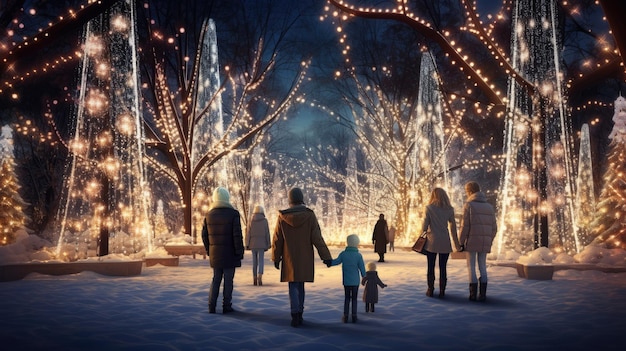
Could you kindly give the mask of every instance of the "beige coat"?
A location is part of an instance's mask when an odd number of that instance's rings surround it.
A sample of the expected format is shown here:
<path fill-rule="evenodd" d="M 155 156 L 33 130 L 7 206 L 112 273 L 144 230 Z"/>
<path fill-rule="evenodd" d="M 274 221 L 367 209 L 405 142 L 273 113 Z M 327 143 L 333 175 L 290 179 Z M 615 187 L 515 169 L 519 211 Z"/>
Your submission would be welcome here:
<path fill-rule="evenodd" d="M 452 207 L 444 208 L 431 204 L 426 207 L 424 219 L 421 232 L 428 231 L 426 246 L 427 251 L 435 253 L 449 253 L 453 251 L 453 249 L 450 237 L 451 236 L 454 243 L 454 248 L 457 252 L 460 249 L 457 234 L 457 229 L 454 214 L 454 210 Z"/>
<path fill-rule="evenodd" d="M 332 260 L 332 256 L 322 236 L 319 224 L 315 215 L 312 210 L 303 205 L 297 205 L 288 209 L 280 211 L 274 232 L 272 242 L 272 261 L 277 262 L 282 262 L 281 269 L 281 282 L 314 282 L 314 253 L 313 248 L 316 247 L 319 257 L 323 260 Z"/>
<path fill-rule="evenodd" d="M 481 191 L 471 195 L 468 199 L 463 208 L 463 215 L 460 228 L 460 236 L 459 240 L 460 244 L 465 246 L 465 251 L 472 252 L 490 252 L 493 240 L 496 234 L 497 228 L 495 213 L 492 205 L 487 202 L 485 195 Z"/>

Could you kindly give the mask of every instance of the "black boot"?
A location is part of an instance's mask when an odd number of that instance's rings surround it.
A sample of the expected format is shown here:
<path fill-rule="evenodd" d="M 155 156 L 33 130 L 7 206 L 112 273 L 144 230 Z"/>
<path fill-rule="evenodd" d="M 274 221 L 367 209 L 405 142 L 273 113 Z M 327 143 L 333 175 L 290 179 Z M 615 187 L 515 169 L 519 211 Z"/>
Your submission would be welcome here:
<path fill-rule="evenodd" d="M 446 283 L 448 283 L 444 280 L 440 280 L 440 283 L 439 298 L 444 298 L 445 296 Z"/>
<path fill-rule="evenodd" d="M 434 276 L 427 276 L 427 281 L 428 287 L 426 292 L 426 296 L 431 297 L 433 296 L 434 290 L 434 283 L 435 279 Z"/>
<path fill-rule="evenodd" d="M 470 283 L 469 286 L 469 292 L 470 290 L 469 299 L 471 301 L 476 301 L 477 297 L 477 295 L 478 283 Z"/>
<path fill-rule="evenodd" d="M 297 313 L 291 313 L 291 317 L 292 317 L 291 321 L 291 325 L 292 327 L 296 327 L 300 325 L 299 314 Z"/>
<path fill-rule="evenodd" d="M 369 303 L 365 303 L 365 311 L 366 313 L 370 311 L 370 305 Z"/>
<path fill-rule="evenodd" d="M 356 314 L 352 314 L 352 323 L 356 323 L 357 321 L 357 316 Z"/>
<path fill-rule="evenodd" d="M 375 304 L 373 303 L 371 303 L 370 308 L 370 312 L 373 312 L 371 313 L 375 312 L 375 306 L 374 308 Z"/>
<path fill-rule="evenodd" d="M 299 312 L 298 315 L 298 325 L 302 325 L 303 323 L 303 312 Z"/>
<path fill-rule="evenodd" d="M 479 291 L 478 301 L 485 301 L 486 299 L 487 282 L 480 282 Z"/>

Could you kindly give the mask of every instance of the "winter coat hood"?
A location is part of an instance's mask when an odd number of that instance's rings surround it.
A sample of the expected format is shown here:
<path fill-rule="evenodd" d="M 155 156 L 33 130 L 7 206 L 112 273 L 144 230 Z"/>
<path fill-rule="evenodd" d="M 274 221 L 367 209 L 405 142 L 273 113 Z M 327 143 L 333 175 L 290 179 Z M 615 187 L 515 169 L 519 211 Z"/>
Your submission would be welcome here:
<path fill-rule="evenodd" d="M 301 205 L 296 205 L 284 210 L 279 210 L 279 217 L 292 227 L 300 227 L 307 223 L 310 219 L 310 217 L 315 214 L 311 209 L 307 208 L 304 204 L 299 204 Z"/>
<path fill-rule="evenodd" d="M 272 261 L 277 262 L 281 262 L 281 282 L 314 282 L 314 248 L 317 249 L 318 256 L 323 260 L 333 260 L 330 252 L 323 239 L 320 227 L 315 214 L 312 210 L 303 205 L 297 205 L 280 211 L 274 232 L 272 242 Z"/>

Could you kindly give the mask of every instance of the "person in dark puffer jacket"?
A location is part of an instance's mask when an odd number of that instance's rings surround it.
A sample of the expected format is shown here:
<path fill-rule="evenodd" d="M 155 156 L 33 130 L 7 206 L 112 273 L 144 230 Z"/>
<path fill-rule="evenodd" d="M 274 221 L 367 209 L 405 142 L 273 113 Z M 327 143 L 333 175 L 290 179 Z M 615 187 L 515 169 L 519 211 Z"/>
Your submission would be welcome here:
<path fill-rule="evenodd" d="M 230 203 L 230 194 L 224 187 L 219 187 L 214 190 L 212 197 L 213 202 L 210 210 L 205 217 L 201 234 L 205 249 L 209 257 L 210 265 L 213 269 L 213 277 L 209 292 L 208 303 L 209 313 L 215 313 L 219 290 L 223 278 L 224 281 L 223 294 L 223 314 L 235 311 L 232 306 L 233 283 L 236 267 L 241 267 L 244 251 L 240 214 Z"/>

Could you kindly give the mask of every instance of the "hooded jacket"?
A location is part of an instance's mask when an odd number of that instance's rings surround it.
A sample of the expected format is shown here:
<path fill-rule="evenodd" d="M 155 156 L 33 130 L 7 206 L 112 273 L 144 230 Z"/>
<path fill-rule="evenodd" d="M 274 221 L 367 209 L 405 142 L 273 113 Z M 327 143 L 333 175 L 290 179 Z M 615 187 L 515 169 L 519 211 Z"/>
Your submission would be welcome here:
<path fill-rule="evenodd" d="M 263 213 L 255 213 L 252 217 L 248 230 L 246 238 L 246 248 L 253 250 L 268 250 L 271 245 L 270 238 L 270 234 L 268 225 L 268 221 Z"/>
<path fill-rule="evenodd" d="M 485 196 L 482 192 L 476 192 L 468 197 L 467 201 L 464 205 L 463 210 L 463 216 L 461 222 L 460 236 L 459 240 L 460 244 L 465 246 L 465 250 L 469 252 L 490 252 L 493 240 L 496 234 L 497 228 L 495 212 L 491 204 L 488 203 Z"/>
<path fill-rule="evenodd" d="M 359 252 L 357 247 L 347 246 L 345 250 L 340 253 L 337 258 L 333 259 L 331 266 L 342 265 L 342 280 L 344 286 L 360 286 L 361 278 L 365 276 L 365 267 L 362 255 Z"/>
<path fill-rule="evenodd" d="M 277 262 L 282 261 L 281 270 L 281 282 L 314 282 L 314 256 L 313 247 L 316 247 L 319 257 L 323 260 L 331 260 L 332 256 L 322 236 L 319 224 L 313 211 L 302 204 L 293 206 L 285 210 L 279 211 L 279 215 L 272 239 L 272 261 Z"/>

